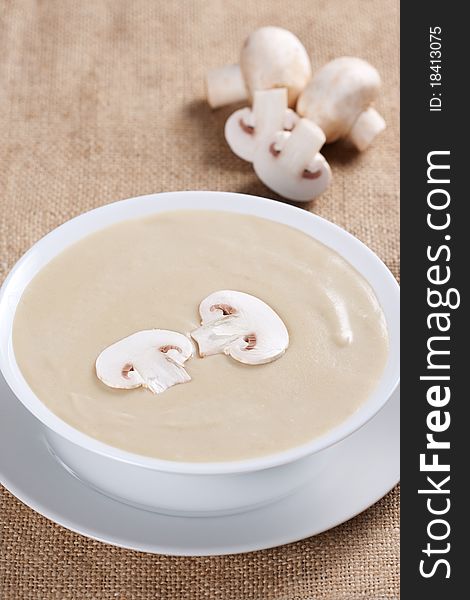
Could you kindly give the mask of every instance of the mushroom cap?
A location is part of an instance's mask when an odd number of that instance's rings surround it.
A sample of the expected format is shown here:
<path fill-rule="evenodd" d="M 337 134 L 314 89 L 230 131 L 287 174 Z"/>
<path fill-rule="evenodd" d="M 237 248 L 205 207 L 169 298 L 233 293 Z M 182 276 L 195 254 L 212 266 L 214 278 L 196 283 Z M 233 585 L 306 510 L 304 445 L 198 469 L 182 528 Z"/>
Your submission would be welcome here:
<path fill-rule="evenodd" d="M 289 335 L 286 327 L 282 320 L 273 309 L 260 299 L 247 293 L 231 290 L 221 290 L 211 294 L 202 301 L 199 307 L 202 326 L 191 333 L 198 345 L 201 356 L 224 353 L 245 364 L 257 365 L 271 362 L 283 355 L 289 344 Z"/>
<path fill-rule="evenodd" d="M 253 31 L 246 39 L 242 48 L 240 58 L 240 65 L 248 92 L 252 97 L 254 91 L 281 87 L 288 88 L 288 106 L 294 107 L 300 93 L 305 87 L 311 76 L 311 63 L 305 48 L 297 37 L 289 31 L 282 28 L 271 26 L 266 26 Z"/>
<path fill-rule="evenodd" d="M 315 74 L 310 82 L 300 95 L 297 104 L 297 112 L 302 116 L 311 119 L 323 130 L 329 143 L 346 136 L 361 113 L 367 109 L 377 96 L 381 82 L 379 73 L 371 64 L 362 59 L 354 57 L 339 57 L 326 64 Z"/>
<path fill-rule="evenodd" d="M 96 361 L 96 370 L 98 378 L 107 385 L 114 388 L 130 389 L 142 386 L 148 388 L 155 393 L 160 393 L 169 387 L 178 383 L 183 383 L 191 379 L 183 367 L 184 362 L 192 356 L 194 348 L 191 340 L 182 334 L 170 330 L 152 329 L 137 332 L 110 345 L 101 352 Z"/>

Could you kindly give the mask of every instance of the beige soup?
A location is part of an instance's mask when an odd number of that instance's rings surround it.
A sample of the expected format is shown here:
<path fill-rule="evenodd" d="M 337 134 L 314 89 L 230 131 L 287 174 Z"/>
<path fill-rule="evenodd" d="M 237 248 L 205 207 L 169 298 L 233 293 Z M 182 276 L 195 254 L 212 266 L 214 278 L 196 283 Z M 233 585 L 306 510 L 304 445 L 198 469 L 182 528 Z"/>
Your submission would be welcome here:
<path fill-rule="evenodd" d="M 263 219 L 220 212 L 179 211 L 127 221 L 88 236 L 57 256 L 37 275 L 25 291 L 16 313 L 13 336 L 15 354 L 21 370 L 36 395 L 58 416 L 76 428 L 104 442 L 129 451 L 163 459 L 193 461 L 217 461 L 241 459 L 277 452 L 309 441 L 342 422 L 365 401 L 378 382 L 386 363 L 388 339 L 383 313 L 371 288 L 353 267 L 332 250 L 295 229 Z M 255 295 L 270 305 L 284 321 L 290 333 L 290 346 L 284 356 L 268 365 L 246 366 L 222 355 L 190 359 L 185 366 L 193 380 L 156 395 L 145 389 L 125 390 L 111 389 L 97 379 L 94 364 L 99 352 L 116 341 L 142 329 L 161 328 L 187 333 L 199 325 L 198 304 L 204 297 L 219 289 L 239 290 Z M 352 343 L 346 344 L 340 339 L 346 321 L 352 332 Z"/>

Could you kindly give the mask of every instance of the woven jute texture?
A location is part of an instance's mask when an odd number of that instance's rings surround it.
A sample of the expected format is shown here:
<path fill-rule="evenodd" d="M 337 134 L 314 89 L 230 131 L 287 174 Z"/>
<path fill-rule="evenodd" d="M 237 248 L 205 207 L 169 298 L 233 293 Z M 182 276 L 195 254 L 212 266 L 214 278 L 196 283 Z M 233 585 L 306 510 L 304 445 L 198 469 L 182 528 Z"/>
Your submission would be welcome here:
<path fill-rule="evenodd" d="M 305 208 L 338 223 L 372 247 L 398 277 L 398 187 L 399 183 L 398 78 L 398 2 L 387 0 L 132 0 L 2 0 L 0 8 L 0 280 L 33 242 L 67 219 L 94 207 L 119 199 L 152 192 L 185 189 L 227 190 L 277 198 L 255 178 L 250 166 L 233 156 L 223 141 L 223 123 L 231 109 L 211 111 L 204 101 L 203 77 L 208 68 L 236 61 L 241 42 L 254 27 L 272 23 L 293 30 L 307 46 L 315 68 L 337 55 L 357 55 L 372 61 L 383 77 L 383 90 L 377 105 L 389 127 L 370 150 L 360 155 L 338 144 L 324 149 L 335 176 L 330 190 Z M 177 558 L 140 554 L 91 541 L 57 526 L 24 506 L 4 490 L 1 495 L 1 519 L 0 596 L 2 600 L 162 599 L 287 600 L 398 599 L 398 493 L 396 489 L 362 515 L 320 536 L 279 548 L 240 556 L 204 558 Z"/>

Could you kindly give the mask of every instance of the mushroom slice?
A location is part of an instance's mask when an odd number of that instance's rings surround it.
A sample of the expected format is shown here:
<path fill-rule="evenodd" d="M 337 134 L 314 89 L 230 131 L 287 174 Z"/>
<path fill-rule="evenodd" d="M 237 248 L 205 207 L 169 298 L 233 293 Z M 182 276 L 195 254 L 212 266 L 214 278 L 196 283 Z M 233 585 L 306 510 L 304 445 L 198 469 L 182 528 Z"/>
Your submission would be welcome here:
<path fill-rule="evenodd" d="M 257 148 L 253 162 L 254 170 L 263 183 L 282 196 L 291 200 L 304 202 L 313 199 L 322 193 L 327 188 L 331 181 L 331 170 L 326 160 L 319 152 L 325 140 L 325 135 L 317 125 L 307 119 L 300 119 L 292 132 L 281 131 L 266 139 Z"/>
<path fill-rule="evenodd" d="M 191 378 L 183 366 L 186 360 L 193 355 L 193 345 L 190 339 L 182 334 L 173 331 L 156 329 L 137 332 L 115 343 L 103 350 L 96 360 L 96 372 L 99 379 L 109 387 L 125 389 L 130 389 L 142 386 L 157 394 L 176 384 L 188 382 Z"/>
<path fill-rule="evenodd" d="M 255 92 L 252 108 L 245 108 L 235 111 L 227 120 L 225 126 L 225 138 L 232 151 L 238 156 L 244 160 L 252 162 L 256 148 L 263 138 L 280 130 L 292 130 L 298 120 L 296 113 L 287 107 L 287 88 L 282 88 Z"/>
<path fill-rule="evenodd" d="M 326 142 L 330 143 L 342 138 L 348 139 L 360 151 L 365 150 L 377 135 L 385 129 L 386 125 L 384 120 L 381 116 L 371 105 L 378 95 L 381 83 L 380 76 L 377 70 L 366 61 L 355 57 L 340 57 L 329 62 L 320 69 L 314 76 L 298 98 L 297 111 L 302 117 L 307 117 L 316 123 L 324 132 L 326 136 Z"/>
<path fill-rule="evenodd" d="M 272 362 L 283 355 L 289 344 L 289 336 L 286 326 L 276 312 L 264 302 L 256 297 L 242 292 L 230 290 L 223 290 L 212 293 L 201 302 L 199 310 L 202 321 L 200 327 L 191 333 L 198 345 L 201 357 L 223 353 L 229 355 L 236 360 L 245 364 L 256 365 Z"/>

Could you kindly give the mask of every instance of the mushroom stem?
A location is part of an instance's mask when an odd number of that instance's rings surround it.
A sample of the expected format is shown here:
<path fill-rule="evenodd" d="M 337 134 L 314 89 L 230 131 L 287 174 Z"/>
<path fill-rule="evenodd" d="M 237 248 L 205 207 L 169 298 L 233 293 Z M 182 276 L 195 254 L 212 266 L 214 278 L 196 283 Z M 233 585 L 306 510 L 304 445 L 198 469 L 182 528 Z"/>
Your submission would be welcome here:
<path fill-rule="evenodd" d="M 168 357 L 166 359 L 150 361 L 142 361 L 142 364 L 137 367 L 137 371 L 145 384 L 142 384 L 155 394 L 161 393 L 173 385 L 187 382 L 191 380 L 190 376 L 182 365 Z"/>
<path fill-rule="evenodd" d="M 382 116 L 373 108 L 370 107 L 358 116 L 347 136 L 347 139 L 360 151 L 362 151 L 369 147 L 375 137 L 386 128 L 386 123 Z"/>
<path fill-rule="evenodd" d="M 199 351 L 201 357 L 221 353 L 234 342 L 238 340 L 246 331 L 246 325 L 241 320 L 239 315 L 228 315 L 221 318 L 202 325 L 191 333 L 191 335 L 198 345 Z"/>
<path fill-rule="evenodd" d="M 270 90 L 258 91 L 254 93 L 253 107 L 252 111 L 255 119 L 255 126 L 261 135 L 270 134 L 276 131 L 283 130 L 287 107 L 287 88 L 279 88 Z"/>
<path fill-rule="evenodd" d="M 300 119 L 285 143 L 281 153 L 279 155 L 279 161 L 285 164 L 289 172 L 301 174 L 308 166 L 313 157 L 317 154 L 325 142 L 325 136 L 322 130 L 314 123 L 308 119 Z"/>
<path fill-rule="evenodd" d="M 248 98 L 248 94 L 239 64 L 235 64 L 212 69 L 208 72 L 206 81 L 207 95 L 208 102 L 211 108 L 218 108 L 226 105 L 245 100 Z"/>

